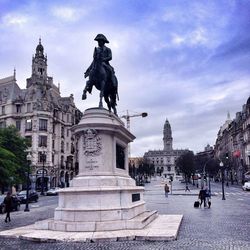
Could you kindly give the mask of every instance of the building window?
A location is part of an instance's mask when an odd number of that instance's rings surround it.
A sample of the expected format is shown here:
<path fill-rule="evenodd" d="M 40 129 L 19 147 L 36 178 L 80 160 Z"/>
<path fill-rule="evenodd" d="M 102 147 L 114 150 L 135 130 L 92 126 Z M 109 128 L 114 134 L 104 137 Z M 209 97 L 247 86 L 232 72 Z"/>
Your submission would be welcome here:
<path fill-rule="evenodd" d="M 70 121 L 70 117 L 68 113 L 67 115 L 67 123 L 71 122 Z"/>
<path fill-rule="evenodd" d="M 45 119 L 39 119 L 39 130 L 42 131 L 47 131 L 47 120 Z"/>
<path fill-rule="evenodd" d="M 62 141 L 61 144 L 61 152 L 64 153 L 64 141 Z"/>
<path fill-rule="evenodd" d="M 27 103 L 27 112 L 31 112 L 31 103 Z"/>
<path fill-rule="evenodd" d="M 21 113 L 21 106 L 22 105 L 18 104 L 16 106 L 16 113 Z"/>
<path fill-rule="evenodd" d="M 38 157 L 38 159 L 39 163 L 43 163 L 44 161 L 44 164 L 47 160 L 47 155 L 43 152 L 39 152 Z"/>
<path fill-rule="evenodd" d="M 71 143 L 71 154 L 74 154 L 75 151 L 73 143 Z"/>
<path fill-rule="evenodd" d="M 21 120 L 16 120 L 16 127 L 19 132 L 21 129 Z"/>
<path fill-rule="evenodd" d="M 61 156 L 61 166 L 64 167 L 64 156 Z"/>
<path fill-rule="evenodd" d="M 47 147 L 47 136 L 39 136 L 39 147 Z"/>
<path fill-rule="evenodd" d="M 172 171 L 171 170 L 171 167 L 168 167 L 168 172 Z"/>
<path fill-rule="evenodd" d="M 2 122 L 0 122 L 0 128 L 5 128 L 6 126 L 6 122 L 4 121 Z"/>
<path fill-rule="evenodd" d="M 69 143 L 67 141 L 66 146 L 66 151 L 69 151 Z"/>
<path fill-rule="evenodd" d="M 40 75 L 43 75 L 44 71 L 44 69 L 42 68 L 38 68 L 38 73 L 39 71 Z"/>
<path fill-rule="evenodd" d="M 6 114 L 5 113 L 5 106 L 2 106 L 2 115 Z"/>
<path fill-rule="evenodd" d="M 32 120 L 31 119 L 27 119 L 25 125 L 25 130 L 28 131 L 32 131 Z"/>
<path fill-rule="evenodd" d="M 55 147 L 55 142 L 56 141 L 52 140 L 52 149 L 56 148 Z"/>
<path fill-rule="evenodd" d="M 69 137 L 69 129 L 67 129 L 67 137 Z"/>
<path fill-rule="evenodd" d="M 61 128 L 61 137 L 65 138 L 64 137 L 64 135 L 65 131 L 63 125 Z"/>
<path fill-rule="evenodd" d="M 54 165 L 54 158 L 55 158 L 53 153 L 52 156 L 52 162 Z"/>
<path fill-rule="evenodd" d="M 54 109 L 53 114 L 54 117 L 57 118 L 58 118 L 58 110 Z"/>
<path fill-rule="evenodd" d="M 26 140 L 26 143 L 28 147 L 31 147 L 32 145 L 32 136 L 25 136 Z"/>

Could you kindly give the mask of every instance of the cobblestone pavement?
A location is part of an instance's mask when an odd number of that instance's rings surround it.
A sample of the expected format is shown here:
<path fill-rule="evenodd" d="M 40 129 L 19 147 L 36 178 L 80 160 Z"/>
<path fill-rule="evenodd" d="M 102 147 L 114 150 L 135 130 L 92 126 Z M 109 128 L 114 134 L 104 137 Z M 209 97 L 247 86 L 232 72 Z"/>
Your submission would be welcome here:
<path fill-rule="evenodd" d="M 82 249 L 93 250 L 128 250 L 142 250 L 185 249 L 200 250 L 207 249 L 236 250 L 241 249 L 246 250 L 250 250 L 250 213 L 250 192 L 245 192 L 236 187 L 226 187 L 226 200 L 222 200 L 220 195 L 221 189 L 220 184 L 212 184 L 212 190 L 216 195 L 212 197 L 212 205 L 210 209 L 204 208 L 193 209 L 193 203 L 197 198 L 198 189 L 191 187 L 192 196 L 184 193 L 181 195 L 171 195 L 167 198 L 164 197 L 163 188 L 164 184 L 159 181 L 151 181 L 151 183 L 147 184 L 144 198 L 147 202 L 147 206 L 149 210 L 157 209 L 160 214 L 184 214 L 184 218 L 179 233 L 178 240 L 170 242 L 129 241 L 115 242 L 91 243 L 39 243 L 17 240 L 19 239 L 0 239 L 0 249 L 3 250 L 27 250 L 33 249 L 40 250 L 65 250 L 63 249 L 72 250 Z M 53 213 L 53 206 L 34 209 L 29 213 L 19 212 L 12 214 L 13 221 L 15 216 L 15 222 L 11 222 L 14 226 L 18 226 L 31 223 L 39 218 L 51 217 Z M 173 194 L 175 189 L 183 189 L 184 185 L 175 180 L 173 187 Z M 0 230 L 6 230 L 6 226 L 0 223 Z"/>

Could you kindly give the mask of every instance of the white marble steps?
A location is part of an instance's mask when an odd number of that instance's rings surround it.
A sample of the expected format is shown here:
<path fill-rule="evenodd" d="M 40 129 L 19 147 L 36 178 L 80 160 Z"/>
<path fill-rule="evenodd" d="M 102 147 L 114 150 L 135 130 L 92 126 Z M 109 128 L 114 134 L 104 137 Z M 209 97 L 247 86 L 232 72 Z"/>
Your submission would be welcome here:
<path fill-rule="evenodd" d="M 161 241 L 172 241 L 177 239 L 179 229 L 182 221 L 183 215 L 159 215 L 154 221 L 146 226 L 142 229 L 136 230 L 118 230 L 99 232 L 66 232 L 47 230 L 35 229 L 34 224 L 27 226 L 13 229 L 0 232 L 0 238 L 16 238 L 40 242 L 97 242 L 131 240 L 138 240 Z"/>
<path fill-rule="evenodd" d="M 41 229 L 57 231 L 76 232 L 92 232 L 90 231 L 96 232 L 105 231 L 118 230 L 141 229 L 157 218 L 159 212 L 155 211 L 146 211 L 128 220 L 118 220 L 85 222 L 80 222 L 74 221 L 74 222 L 55 220 L 52 219 L 43 221 L 39 221 L 35 223 L 36 229 Z"/>

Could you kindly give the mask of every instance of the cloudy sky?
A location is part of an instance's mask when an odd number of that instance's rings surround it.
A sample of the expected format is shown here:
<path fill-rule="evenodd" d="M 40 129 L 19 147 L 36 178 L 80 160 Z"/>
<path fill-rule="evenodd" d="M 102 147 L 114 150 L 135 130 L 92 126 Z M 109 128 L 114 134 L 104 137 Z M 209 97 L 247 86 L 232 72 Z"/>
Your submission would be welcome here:
<path fill-rule="evenodd" d="M 104 33 L 110 42 L 108 46 L 112 49 L 113 57 L 111 64 L 115 69 L 119 84 L 119 95 L 118 112 L 119 116 L 125 115 L 127 111 L 131 115 L 147 112 L 149 117 L 133 117 L 130 121 L 130 130 L 137 138 L 131 146 L 131 156 L 141 156 L 150 149 L 163 149 L 163 128 L 166 118 L 170 122 L 172 129 L 174 148 L 189 148 L 195 152 L 202 151 L 206 144 L 214 145 L 218 130 L 226 119 L 227 111 L 234 118 L 236 112 L 241 111 L 250 93 L 250 0 L 188 0 L 74 0 L 42 0 L 36 1 L 0 0 L 0 79 L 12 75 L 15 66 L 18 86 L 26 88 L 26 80 L 31 74 L 31 61 L 40 36 L 48 59 L 48 74 L 52 76 L 56 85 L 60 83 L 62 96 L 68 96 L 73 93 L 77 107 L 83 111 L 98 104 L 98 93 L 95 89 L 85 102 L 80 99 L 85 83 L 83 73 L 92 61 L 93 50 L 97 43 L 93 40 L 98 33 Z"/>

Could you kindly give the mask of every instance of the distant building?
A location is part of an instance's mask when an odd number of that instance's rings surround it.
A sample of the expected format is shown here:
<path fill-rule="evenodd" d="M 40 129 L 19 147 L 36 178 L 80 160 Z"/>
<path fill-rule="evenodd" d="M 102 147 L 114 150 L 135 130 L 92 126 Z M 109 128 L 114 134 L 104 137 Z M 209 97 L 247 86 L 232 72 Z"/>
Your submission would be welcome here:
<path fill-rule="evenodd" d="M 182 154 L 187 151 L 185 150 L 173 149 L 173 143 L 172 132 L 170 124 L 168 120 L 169 119 L 166 119 L 163 130 L 163 150 L 150 150 L 144 154 L 144 159 L 155 166 L 155 171 L 164 175 L 165 177 L 170 176 L 174 176 L 176 175 L 175 166 L 176 159 Z"/>
<path fill-rule="evenodd" d="M 227 119 L 223 125 L 220 129 L 217 136 L 215 146 L 214 148 L 215 156 L 222 161 L 225 161 L 225 156 L 229 157 L 227 161 L 223 163 L 228 165 L 229 173 L 228 172 L 229 177 L 228 178 L 239 181 L 244 182 L 245 178 L 245 174 L 250 171 L 250 96 L 247 101 L 243 106 L 241 112 L 237 112 L 235 117 L 232 121 L 228 115 Z"/>
<path fill-rule="evenodd" d="M 206 147 L 205 145 L 204 151 L 198 152 L 197 151 L 196 156 L 203 158 L 207 160 L 210 158 L 211 159 L 215 158 L 214 157 L 214 149 L 212 145 L 211 147 L 208 143 Z"/>
<path fill-rule="evenodd" d="M 21 136 L 26 137 L 29 141 L 31 146 L 29 149 L 32 155 L 32 171 L 31 178 L 32 188 L 40 189 L 42 184 L 42 174 L 44 174 L 44 188 L 59 186 L 69 186 L 69 181 L 78 172 L 78 166 L 77 153 L 75 150 L 75 139 L 72 135 L 70 129 L 73 125 L 78 123 L 82 114 L 76 107 L 74 103 L 74 98 L 72 94 L 67 97 L 61 97 L 59 87 L 55 86 L 53 82 L 53 78 L 47 75 L 47 57 L 44 53 L 44 49 L 39 39 L 39 43 L 36 48 L 36 52 L 32 59 L 32 70 L 31 77 L 27 79 L 26 89 L 20 89 L 16 81 L 15 70 L 13 75 L 0 80 L 0 129 L 13 124 L 20 132 Z"/>

